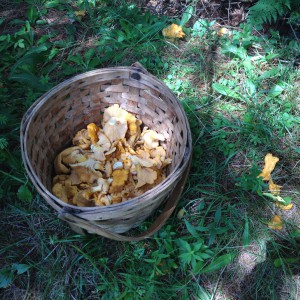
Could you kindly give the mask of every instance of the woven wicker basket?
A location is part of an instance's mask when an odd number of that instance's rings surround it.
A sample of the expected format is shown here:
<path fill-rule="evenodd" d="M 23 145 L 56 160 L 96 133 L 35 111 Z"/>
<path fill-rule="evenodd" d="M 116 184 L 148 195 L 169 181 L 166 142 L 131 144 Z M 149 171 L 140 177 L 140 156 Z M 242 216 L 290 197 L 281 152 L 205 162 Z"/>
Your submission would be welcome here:
<path fill-rule="evenodd" d="M 56 86 L 37 100 L 24 115 L 21 126 L 21 139 L 22 155 L 26 170 L 35 187 L 41 195 L 58 213 L 59 217 L 67 221 L 73 230 L 79 233 L 95 233 L 115 240 L 128 241 L 140 240 L 150 236 L 162 226 L 174 209 L 183 188 L 188 172 L 191 156 L 191 133 L 185 113 L 179 101 L 167 87 L 143 68 L 141 64 L 137 63 L 130 67 L 120 67 L 101 69 L 85 73 L 74 77 Z M 78 207 L 67 204 L 54 196 L 51 192 L 52 179 L 54 174 L 53 163 L 55 156 L 63 149 L 69 146 L 75 133 L 85 127 L 89 123 L 93 122 L 99 125 L 104 109 L 114 104 L 118 104 L 124 109 L 140 118 L 145 125 L 164 135 L 166 141 L 163 145 L 168 155 L 172 157 L 172 163 L 169 167 L 167 178 L 161 183 L 141 196 L 132 199 L 125 202 L 104 207 Z M 149 229 L 138 237 L 119 234 L 139 225 L 159 207 L 166 200 L 165 208 Z"/>

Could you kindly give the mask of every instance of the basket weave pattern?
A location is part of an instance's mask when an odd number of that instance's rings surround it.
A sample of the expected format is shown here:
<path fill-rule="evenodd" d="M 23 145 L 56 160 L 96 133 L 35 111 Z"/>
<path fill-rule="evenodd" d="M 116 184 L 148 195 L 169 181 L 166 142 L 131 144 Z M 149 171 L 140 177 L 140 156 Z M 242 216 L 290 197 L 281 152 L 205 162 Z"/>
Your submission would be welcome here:
<path fill-rule="evenodd" d="M 189 126 L 184 112 L 178 100 L 168 88 L 153 76 L 136 67 L 117 67 L 97 70 L 79 75 L 68 80 L 55 87 L 36 101 L 24 116 L 21 128 L 21 143 L 23 159 L 28 174 L 38 191 L 48 203 L 60 213 L 64 211 L 112 232 L 118 233 L 125 232 L 138 225 L 150 215 L 167 197 L 181 179 L 183 171 L 187 168 L 187 162 L 190 158 L 190 149 L 191 139 Z M 54 175 L 53 162 L 56 155 L 65 148 L 71 145 L 71 141 L 76 132 L 84 128 L 90 123 L 100 124 L 105 109 L 114 104 L 119 104 L 121 108 L 133 114 L 142 121 L 144 125 L 164 135 L 166 140 L 162 144 L 168 155 L 172 158 L 172 162 L 168 169 L 168 176 L 163 182 L 143 195 L 125 202 L 105 207 L 76 207 L 65 203 L 51 194 L 52 179 Z M 80 227 L 80 224 L 74 224 Z"/>

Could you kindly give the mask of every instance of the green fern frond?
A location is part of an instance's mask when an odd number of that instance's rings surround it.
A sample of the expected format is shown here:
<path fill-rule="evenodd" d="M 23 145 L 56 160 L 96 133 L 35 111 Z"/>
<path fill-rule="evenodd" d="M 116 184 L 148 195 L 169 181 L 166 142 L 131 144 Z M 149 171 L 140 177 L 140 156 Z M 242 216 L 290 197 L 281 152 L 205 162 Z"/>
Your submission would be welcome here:
<path fill-rule="evenodd" d="M 8 119 L 6 115 L 2 114 L 0 114 L 0 125 L 5 125 L 7 123 Z"/>
<path fill-rule="evenodd" d="M 1 150 L 5 149 L 8 145 L 8 142 L 6 138 L 4 137 L 0 137 L 0 148 Z"/>
<path fill-rule="evenodd" d="M 271 23 L 275 22 L 278 18 L 282 16 L 286 13 L 291 10 L 291 5 L 293 5 L 295 0 L 259 0 L 256 4 L 249 8 L 249 12 L 248 19 L 253 25 L 261 25 L 264 23 Z"/>

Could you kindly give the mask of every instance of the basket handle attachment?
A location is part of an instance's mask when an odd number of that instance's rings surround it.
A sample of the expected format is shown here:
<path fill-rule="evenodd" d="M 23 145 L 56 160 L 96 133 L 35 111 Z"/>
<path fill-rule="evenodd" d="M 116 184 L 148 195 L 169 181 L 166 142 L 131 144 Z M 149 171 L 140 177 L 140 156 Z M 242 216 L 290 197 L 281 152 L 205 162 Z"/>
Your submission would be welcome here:
<path fill-rule="evenodd" d="M 187 177 L 191 164 L 191 159 L 190 157 L 187 166 L 180 180 L 175 187 L 169 196 L 166 204 L 162 212 L 147 230 L 141 234 L 135 237 L 133 236 L 128 236 L 120 234 L 109 232 L 109 231 L 99 227 L 96 225 L 76 216 L 71 214 L 67 212 L 62 212 L 59 214 L 59 218 L 71 224 L 78 225 L 82 228 L 87 230 L 91 230 L 95 233 L 104 237 L 115 240 L 125 242 L 123 241 L 132 242 L 140 241 L 150 237 L 162 227 L 173 212 L 181 195 L 185 185 Z"/>

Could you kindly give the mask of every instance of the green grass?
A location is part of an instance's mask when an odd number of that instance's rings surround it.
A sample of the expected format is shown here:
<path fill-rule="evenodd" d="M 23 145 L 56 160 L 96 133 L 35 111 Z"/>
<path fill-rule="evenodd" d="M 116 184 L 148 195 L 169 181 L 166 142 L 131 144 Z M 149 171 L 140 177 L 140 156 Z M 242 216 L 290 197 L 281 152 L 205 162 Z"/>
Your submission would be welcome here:
<path fill-rule="evenodd" d="M 25 12 L 24 17 L 1 17 L 0 22 L 0 53 L 3 62 L 0 68 L 1 103 L 0 122 L 0 179 L 1 232 L 0 237 L 0 294 L 3 299 L 52 299 L 293 299 L 299 298 L 299 236 L 299 209 L 300 139 L 299 72 L 294 66 L 294 59 L 300 52 L 299 44 L 273 33 L 268 36 L 256 31 L 248 24 L 231 30 L 231 35 L 217 36 L 218 27 L 213 21 L 199 20 L 185 29 L 187 37 L 180 41 L 165 41 L 160 30 L 173 22 L 180 23 L 180 19 L 143 14 L 135 5 L 119 1 L 27 1 L 18 4 Z M 182 102 L 189 120 L 193 138 L 193 162 L 186 186 L 176 211 L 159 232 L 145 241 L 128 243 L 117 242 L 96 236 L 81 236 L 74 233 L 56 214 L 34 190 L 22 166 L 19 143 L 19 126 L 23 114 L 35 99 L 64 79 L 88 70 L 118 65 L 129 65 L 139 60 L 146 68 L 169 86 Z M 275 183 L 283 186 L 281 196 L 290 198 L 295 207 L 289 211 L 280 210 L 264 193 L 268 191 L 268 185 L 257 177 L 263 166 L 264 157 L 268 152 L 281 158 L 272 174 Z M 267 224 L 275 213 L 284 219 L 284 228 L 281 232 L 269 229 Z M 12 11 L 18 7 L 8 1 L 1 4 L 3 9 Z M 135 231 L 140 232 L 151 224 L 151 218 Z M 86 15 L 81 18 L 74 13 L 85 9 Z M 67 17 L 49 22 L 57 15 Z M 195 21 L 198 16 L 189 8 Z M 186 14 L 182 22 L 188 19 Z"/>

